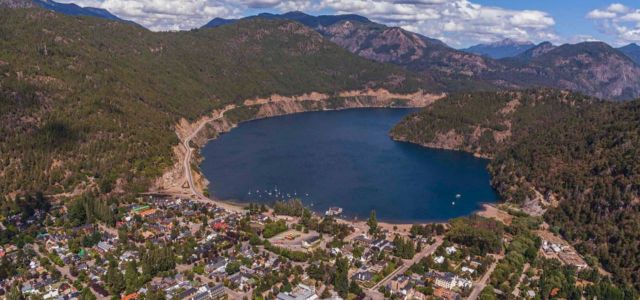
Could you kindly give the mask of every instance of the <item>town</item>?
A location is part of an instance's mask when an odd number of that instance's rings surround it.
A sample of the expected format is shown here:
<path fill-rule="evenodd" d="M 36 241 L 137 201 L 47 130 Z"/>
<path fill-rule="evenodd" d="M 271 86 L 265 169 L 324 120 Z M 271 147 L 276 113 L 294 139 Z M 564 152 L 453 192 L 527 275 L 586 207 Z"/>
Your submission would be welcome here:
<path fill-rule="evenodd" d="M 538 219 L 511 210 L 507 218 L 494 219 L 477 216 L 455 219 L 448 223 L 406 226 L 378 223 L 374 210 L 366 222 L 342 220 L 330 213 L 323 216 L 313 213 L 298 200 L 275 203 L 272 208 L 255 204 L 232 211 L 220 207 L 214 203 L 164 195 L 145 195 L 128 204 L 104 203 L 81 198 L 72 203 L 49 205 L 40 195 L 29 201 L 17 201 L 17 207 L 5 207 L 2 240 L 1 289 L 7 299 L 184 299 L 193 300 L 216 299 L 499 299 L 509 296 L 536 300 L 540 295 L 565 296 L 572 291 L 549 285 L 541 274 L 551 268 L 561 273 L 572 274 L 582 287 L 588 287 L 601 276 L 567 244 L 547 230 Z"/>

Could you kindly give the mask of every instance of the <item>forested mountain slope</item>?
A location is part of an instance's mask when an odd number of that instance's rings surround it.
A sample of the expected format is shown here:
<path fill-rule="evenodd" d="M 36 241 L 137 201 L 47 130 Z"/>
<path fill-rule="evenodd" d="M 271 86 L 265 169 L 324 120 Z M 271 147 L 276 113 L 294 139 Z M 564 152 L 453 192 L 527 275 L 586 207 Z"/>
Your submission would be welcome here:
<path fill-rule="evenodd" d="M 0 121 L 0 193 L 43 191 L 47 193 L 69 192 L 79 185 L 96 185 L 105 193 L 113 190 L 144 191 L 150 179 L 159 175 L 171 162 L 171 146 L 178 143 L 173 127 L 180 118 L 192 120 L 228 103 L 240 103 L 244 99 L 274 94 L 297 95 L 314 91 L 332 94 L 338 91 L 381 87 L 396 91 L 414 91 L 420 87 L 430 86 L 399 68 L 375 63 L 356 56 L 327 41 L 319 34 L 297 23 L 286 21 L 251 20 L 220 28 L 188 32 L 154 33 L 134 25 L 94 18 L 66 16 L 38 8 L 12 9 L 0 9 Z"/>
<path fill-rule="evenodd" d="M 355 54 L 375 61 L 396 64 L 421 74 L 423 78 L 437 81 L 449 90 L 489 89 L 495 86 L 473 76 L 490 69 L 497 68 L 498 64 L 493 60 L 474 54 L 461 51 L 451 48 L 441 41 L 396 27 L 390 27 L 357 15 L 313 16 L 298 12 L 291 12 L 279 15 L 269 14 L 262 14 L 245 18 L 250 19 L 261 18 L 293 20 L 304 24 L 320 33 L 328 39 Z M 219 26 L 236 22 L 239 20 L 215 19 L 204 27 Z"/>
<path fill-rule="evenodd" d="M 393 63 L 420 74 L 425 80 L 436 81 L 450 92 L 461 91 L 545 87 L 573 90 L 589 95 L 609 100 L 627 100 L 640 97 L 640 67 L 622 52 L 604 43 L 592 42 L 564 45 L 556 47 L 547 42 L 534 46 L 530 44 L 519 45 L 512 41 L 504 41 L 490 47 L 502 51 L 505 46 L 510 54 L 501 54 L 496 57 L 507 57 L 500 60 L 478 54 L 453 49 L 442 42 L 398 27 L 392 27 L 377 23 L 357 15 L 313 16 L 298 12 L 291 12 L 280 15 L 262 14 L 245 18 L 250 19 L 260 18 L 293 20 L 301 23 L 313 29 L 335 43 L 355 54 L 375 61 Z M 240 21 L 231 19 L 215 19 L 204 27 L 217 27 Z"/>
<path fill-rule="evenodd" d="M 579 95 L 551 90 L 484 93 L 470 95 L 462 94 L 445 98 L 427 109 L 407 117 L 390 132 L 394 138 L 434 147 L 441 147 L 473 152 L 494 158 L 489 165 L 493 185 L 504 199 L 521 204 L 535 201 L 547 208 L 545 218 L 556 230 L 575 243 L 578 250 L 598 259 L 607 270 L 613 273 L 618 282 L 640 289 L 640 258 L 637 251 L 640 247 L 640 148 L 640 100 L 623 103 L 602 102 Z"/>

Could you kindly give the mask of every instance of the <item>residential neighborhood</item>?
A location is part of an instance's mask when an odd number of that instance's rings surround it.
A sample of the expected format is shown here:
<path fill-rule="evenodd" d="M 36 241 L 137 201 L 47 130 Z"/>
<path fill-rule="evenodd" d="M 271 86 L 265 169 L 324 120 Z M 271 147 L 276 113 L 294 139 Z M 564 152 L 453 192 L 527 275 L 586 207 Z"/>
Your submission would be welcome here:
<path fill-rule="evenodd" d="M 365 223 L 340 219 L 332 215 L 316 215 L 296 200 L 276 203 L 273 208 L 255 204 L 232 210 L 188 198 L 163 195 L 144 195 L 125 205 L 113 205 L 90 212 L 85 209 L 91 202 L 74 203 L 33 209 L 32 215 L 12 215 L 2 221 L 3 226 L 21 230 L 32 235 L 17 234 L 10 238 L 5 234 L 5 241 L 0 252 L 6 277 L 0 284 L 4 295 L 40 299 L 185 299 L 190 300 L 223 299 L 452 299 L 475 298 L 489 282 L 495 281 L 495 293 L 517 293 L 518 297 L 533 298 L 540 292 L 531 283 L 540 278 L 530 274 L 530 262 L 523 268 L 519 286 L 506 290 L 491 272 L 508 257 L 515 239 L 501 222 L 479 217 L 464 218 L 448 224 L 437 223 L 407 227 L 382 226 L 378 223 L 374 211 Z M 577 271 L 591 269 L 583 260 L 566 258 L 572 252 L 565 246 L 537 238 L 537 251 L 542 257 L 557 256 L 563 264 L 573 265 Z M 44 224 L 36 231 L 35 224 Z"/>

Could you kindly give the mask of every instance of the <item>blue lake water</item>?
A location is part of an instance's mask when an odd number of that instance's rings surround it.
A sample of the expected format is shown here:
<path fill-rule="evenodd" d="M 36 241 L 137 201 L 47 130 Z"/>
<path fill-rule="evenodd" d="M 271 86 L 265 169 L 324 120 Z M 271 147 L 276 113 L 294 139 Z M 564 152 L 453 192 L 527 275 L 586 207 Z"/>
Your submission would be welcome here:
<path fill-rule="evenodd" d="M 293 197 L 299 198 L 317 212 L 323 212 L 330 206 L 343 207 L 345 217 L 367 218 L 371 210 L 376 210 L 379 220 L 407 223 L 444 220 L 473 213 L 484 203 L 497 201 L 497 196 L 490 186 L 490 177 L 486 170 L 487 161 L 462 152 L 428 149 L 407 143 L 395 142 L 388 135 L 389 130 L 406 115 L 414 111 L 409 109 L 355 109 L 351 110 L 303 113 L 248 122 L 208 143 L 201 152 L 205 159 L 200 167 L 210 182 L 210 193 L 218 198 L 240 202 L 255 202 L 272 203 L 277 199 Z"/>

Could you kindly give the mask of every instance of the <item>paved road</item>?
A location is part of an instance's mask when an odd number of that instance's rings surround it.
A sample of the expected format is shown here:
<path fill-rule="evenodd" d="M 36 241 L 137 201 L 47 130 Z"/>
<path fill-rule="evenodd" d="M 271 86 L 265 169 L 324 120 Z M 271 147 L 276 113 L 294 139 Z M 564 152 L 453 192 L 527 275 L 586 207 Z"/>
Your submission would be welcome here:
<path fill-rule="evenodd" d="M 495 260 L 479 281 L 475 284 L 473 289 L 468 298 L 466 299 L 470 300 L 474 300 L 477 299 L 482 291 L 486 286 L 487 282 L 495 268 L 498 262 L 501 258 L 497 257 L 499 256 L 494 256 Z"/>
<path fill-rule="evenodd" d="M 235 105 L 227 105 L 223 110 L 218 113 L 218 116 L 200 124 L 191 134 L 184 139 L 183 144 L 186 150 L 185 157 L 183 163 L 183 167 L 185 171 L 185 176 L 188 182 L 189 188 L 193 196 L 195 196 L 195 200 L 201 201 L 212 202 L 221 207 L 230 211 L 242 211 L 242 208 L 232 205 L 211 199 L 202 194 L 196 187 L 194 183 L 192 174 L 191 165 L 191 160 L 193 152 L 193 148 L 191 148 L 190 143 L 201 130 L 208 124 L 219 119 L 223 118 L 225 113 L 235 108 Z"/>
<path fill-rule="evenodd" d="M 399 268 L 398 268 L 371 288 L 372 291 L 377 291 L 379 287 L 384 285 L 392 278 L 396 275 L 404 273 L 407 270 L 414 264 L 419 261 L 423 258 L 427 256 L 432 254 L 443 242 L 442 237 L 435 237 L 435 243 L 426 248 L 421 252 L 417 254 L 410 260 L 404 260 L 404 264 Z"/>

